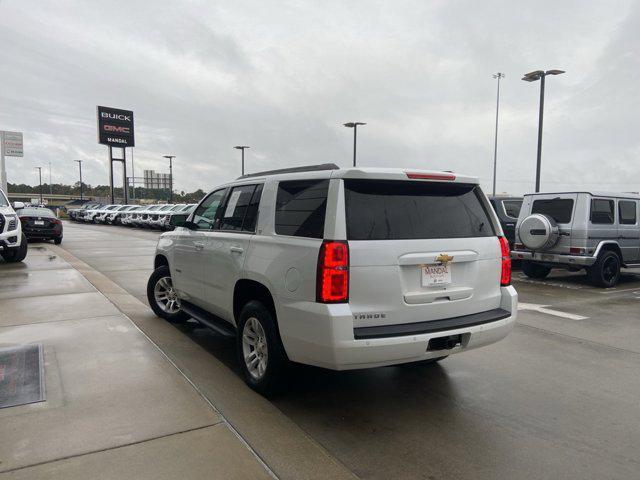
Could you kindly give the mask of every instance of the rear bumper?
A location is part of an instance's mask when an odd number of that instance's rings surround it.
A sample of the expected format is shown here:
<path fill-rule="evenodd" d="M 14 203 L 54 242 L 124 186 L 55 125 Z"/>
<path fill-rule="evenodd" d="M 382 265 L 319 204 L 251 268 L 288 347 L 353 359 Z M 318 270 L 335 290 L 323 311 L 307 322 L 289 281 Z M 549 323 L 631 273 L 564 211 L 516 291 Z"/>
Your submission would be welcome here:
<path fill-rule="evenodd" d="M 517 313 L 517 293 L 513 287 L 503 287 L 500 308 L 489 312 L 430 322 L 417 322 L 413 324 L 384 327 L 354 328 L 352 313 L 348 304 L 326 305 L 308 302 L 300 302 L 281 306 L 278 312 L 278 319 L 282 340 L 289 358 L 294 361 L 336 370 L 344 370 L 375 367 L 419 361 L 453 354 L 495 343 L 508 335 L 514 325 Z M 428 350 L 429 340 L 452 335 L 461 335 L 461 344 L 451 349 Z"/>
<path fill-rule="evenodd" d="M 511 251 L 511 258 L 515 260 L 523 260 L 534 261 L 542 263 L 564 265 L 592 266 L 596 262 L 596 257 L 558 254 L 550 253 L 543 253 L 519 250 Z"/>

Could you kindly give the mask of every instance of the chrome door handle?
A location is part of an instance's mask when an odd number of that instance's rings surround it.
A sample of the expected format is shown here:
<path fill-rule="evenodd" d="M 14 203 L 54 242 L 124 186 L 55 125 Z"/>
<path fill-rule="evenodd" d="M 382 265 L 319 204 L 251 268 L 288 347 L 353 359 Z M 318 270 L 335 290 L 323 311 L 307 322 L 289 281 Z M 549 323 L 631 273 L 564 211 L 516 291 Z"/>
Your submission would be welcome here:
<path fill-rule="evenodd" d="M 194 246 L 196 251 L 200 251 L 203 250 L 204 246 L 204 243 L 198 242 L 194 242 Z"/>
<path fill-rule="evenodd" d="M 238 253 L 243 253 L 243 248 L 235 246 L 231 246 L 230 249 L 231 252 Z"/>

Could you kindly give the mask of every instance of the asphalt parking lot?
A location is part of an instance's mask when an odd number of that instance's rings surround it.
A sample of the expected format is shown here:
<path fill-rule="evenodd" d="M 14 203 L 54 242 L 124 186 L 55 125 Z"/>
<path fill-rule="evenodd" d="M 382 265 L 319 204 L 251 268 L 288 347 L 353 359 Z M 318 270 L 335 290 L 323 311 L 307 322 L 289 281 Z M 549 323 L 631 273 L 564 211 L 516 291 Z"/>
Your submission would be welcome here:
<path fill-rule="evenodd" d="M 494 345 L 449 358 L 436 366 L 390 367 L 363 371 L 335 372 L 302 366 L 291 372 L 289 391 L 269 401 L 246 388 L 235 363 L 234 344 L 194 325 L 174 327 L 152 316 L 129 316 L 206 397 L 278 476 L 287 479 L 300 464 L 312 470 L 314 459 L 327 455 L 362 479 L 464 478 L 469 479 L 519 478 L 536 479 L 562 478 L 567 479 L 640 478 L 640 374 L 640 273 L 628 271 L 616 288 L 604 290 L 590 286 L 581 273 L 556 272 L 544 281 L 533 281 L 514 271 L 514 283 L 519 294 L 520 308 L 517 326 L 508 338 Z M 66 223 L 62 254 L 69 263 L 83 273 L 97 271 L 143 303 L 158 233 L 117 227 Z"/>

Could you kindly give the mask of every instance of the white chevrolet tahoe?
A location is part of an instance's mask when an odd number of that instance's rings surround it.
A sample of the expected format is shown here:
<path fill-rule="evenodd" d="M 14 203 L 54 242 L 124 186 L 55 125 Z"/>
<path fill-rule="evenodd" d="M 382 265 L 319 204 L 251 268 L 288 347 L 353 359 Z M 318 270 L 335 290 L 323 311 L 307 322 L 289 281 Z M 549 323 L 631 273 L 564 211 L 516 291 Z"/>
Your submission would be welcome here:
<path fill-rule="evenodd" d="M 16 213 L 9 202 L 4 192 L 0 189 L 0 255 L 7 263 L 20 262 L 24 260 L 27 254 L 27 240 L 21 229 L 21 223 Z M 25 206 L 20 202 L 15 202 L 18 208 Z"/>
<path fill-rule="evenodd" d="M 183 225 L 160 236 L 155 256 L 155 270 L 148 281 L 147 294 L 150 305 L 158 316 L 176 322 L 193 318 L 214 330 L 236 338 L 239 361 L 248 385 L 264 394 L 274 388 L 288 360 L 337 370 L 365 368 L 413 362 L 435 362 L 449 355 L 494 343 L 510 333 L 516 317 L 517 293 L 510 284 L 511 268 L 508 244 L 490 205 L 476 179 L 447 172 L 364 168 L 341 169 L 330 164 L 245 175 L 234 182 L 216 188 L 203 199 Z"/>

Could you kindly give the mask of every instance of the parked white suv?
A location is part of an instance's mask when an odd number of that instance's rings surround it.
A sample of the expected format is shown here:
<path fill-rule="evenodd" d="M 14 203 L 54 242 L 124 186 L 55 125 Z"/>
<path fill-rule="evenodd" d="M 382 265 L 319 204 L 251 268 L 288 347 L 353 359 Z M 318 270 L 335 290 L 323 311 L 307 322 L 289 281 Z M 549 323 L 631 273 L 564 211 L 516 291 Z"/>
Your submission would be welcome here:
<path fill-rule="evenodd" d="M 365 368 L 420 361 L 437 361 L 451 354 L 491 344 L 508 335 L 516 317 L 517 291 L 510 285 L 511 267 L 508 245 L 493 211 L 475 178 L 443 172 L 364 168 L 342 169 L 330 164 L 247 175 L 213 190 L 200 203 L 184 225 L 160 236 L 155 257 L 155 269 L 147 285 L 148 301 L 157 315 L 171 321 L 184 321 L 191 317 L 219 332 L 236 337 L 240 364 L 249 386 L 263 393 L 272 389 L 288 360 L 337 370 Z"/>
<path fill-rule="evenodd" d="M 23 261 L 27 254 L 27 241 L 26 237 L 22 232 L 21 223 L 16 213 L 9 202 L 4 192 L 0 189 L 0 255 L 8 263 Z M 16 202 L 16 207 L 21 208 L 25 206 L 20 202 Z"/>

